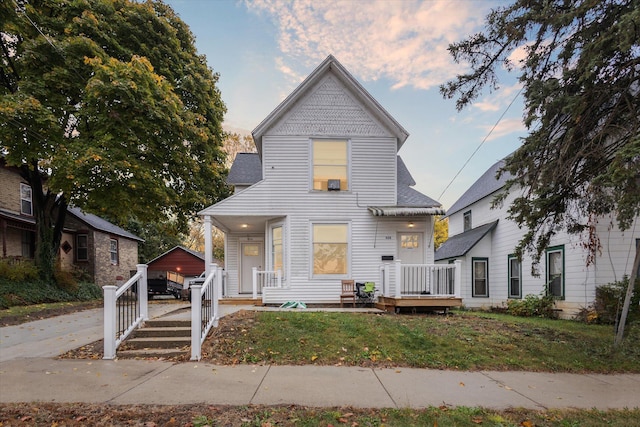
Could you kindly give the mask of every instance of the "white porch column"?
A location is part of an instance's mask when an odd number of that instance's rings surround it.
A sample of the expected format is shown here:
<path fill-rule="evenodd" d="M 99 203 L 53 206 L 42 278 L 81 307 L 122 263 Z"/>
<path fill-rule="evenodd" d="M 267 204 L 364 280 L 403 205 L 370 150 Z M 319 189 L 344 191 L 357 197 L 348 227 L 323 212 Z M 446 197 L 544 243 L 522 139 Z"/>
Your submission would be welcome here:
<path fill-rule="evenodd" d="M 401 298 L 402 288 L 402 277 L 401 260 L 396 260 L 395 263 L 395 298 Z"/>
<path fill-rule="evenodd" d="M 211 265 L 213 261 L 212 252 L 213 243 L 212 240 L 212 224 L 210 215 L 204 215 L 204 227 L 205 249 L 205 277 L 208 277 L 211 271 Z"/>
<path fill-rule="evenodd" d="M 115 358 L 116 352 L 116 296 L 117 286 L 108 285 L 103 287 L 104 299 L 104 323 L 103 332 L 104 334 L 103 359 L 111 360 Z"/>
<path fill-rule="evenodd" d="M 252 282 L 253 292 L 252 297 L 254 300 L 257 299 L 257 295 L 258 277 L 258 271 L 257 267 L 253 267 L 252 270 Z"/>
<path fill-rule="evenodd" d="M 454 291 L 455 297 L 460 298 L 461 298 L 461 288 L 462 266 L 462 262 L 461 260 L 457 260 L 454 262 L 455 266 L 455 272 Z"/>
<path fill-rule="evenodd" d="M 140 314 L 143 321 L 149 320 L 148 309 L 148 291 L 147 272 L 148 266 L 145 264 L 137 264 L 137 272 L 142 275 L 138 281 L 138 295 L 140 307 Z"/>

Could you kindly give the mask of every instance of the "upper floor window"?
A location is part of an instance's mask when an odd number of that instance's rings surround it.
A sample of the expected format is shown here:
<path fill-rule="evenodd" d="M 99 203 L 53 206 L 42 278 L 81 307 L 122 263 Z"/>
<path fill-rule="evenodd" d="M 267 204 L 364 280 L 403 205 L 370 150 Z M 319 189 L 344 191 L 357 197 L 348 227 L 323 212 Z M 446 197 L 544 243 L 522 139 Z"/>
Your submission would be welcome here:
<path fill-rule="evenodd" d="M 118 265 L 118 241 L 115 239 L 110 239 L 110 248 L 109 246 L 110 258 L 111 264 L 116 265 Z"/>
<path fill-rule="evenodd" d="M 471 230 L 472 226 L 472 220 L 471 211 L 468 211 L 463 214 L 463 231 L 466 231 Z"/>
<path fill-rule="evenodd" d="M 313 234 L 312 239 L 313 275 L 348 275 L 348 241 L 349 227 L 347 223 L 326 224 L 313 224 L 312 228 Z"/>
<path fill-rule="evenodd" d="M 321 191 L 338 190 L 349 190 L 348 175 L 348 142 L 345 140 L 322 140 L 313 140 L 312 143 L 312 182 L 312 189 Z"/>
<path fill-rule="evenodd" d="M 21 182 L 20 187 L 21 209 L 21 213 L 27 215 L 33 215 L 32 200 L 32 190 L 30 186 Z"/>
<path fill-rule="evenodd" d="M 88 261 L 88 234 L 78 234 L 76 237 L 76 261 Z"/>
<path fill-rule="evenodd" d="M 564 298 L 564 246 L 557 246 L 546 249 L 546 281 L 549 294 L 555 297 Z"/>
<path fill-rule="evenodd" d="M 509 282 L 508 297 L 511 298 L 521 298 L 522 294 L 522 274 L 521 263 L 516 255 L 508 255 L 508 278 Z"/>

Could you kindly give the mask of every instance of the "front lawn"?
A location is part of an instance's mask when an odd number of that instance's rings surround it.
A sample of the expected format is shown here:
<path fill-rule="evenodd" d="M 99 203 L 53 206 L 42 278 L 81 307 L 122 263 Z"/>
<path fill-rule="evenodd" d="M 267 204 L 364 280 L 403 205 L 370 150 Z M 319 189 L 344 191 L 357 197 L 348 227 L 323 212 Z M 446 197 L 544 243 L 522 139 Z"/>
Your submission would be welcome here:
<path fill-rule="evenodd" d="M 504 370 L 613 373 L 618 372 L 640 372 L 640 325 L 633 325 L 628 328 L 629 334 L 620 350 L 614 352 L 612 326 L 586 324 L 573 321 L 513 317 L 507 315 L 456 311 L 449 315 L 408 315 L 344 313 L 301 311 L 281 312 L 254 312 L 244 311 L 222 318 L 218 328 L 214 328 L 203 346 L 203 360 L 221 364 L 246 363 L 273 364 L 311 364 L 357 366 L 402 367 L 467 370 Z"/>

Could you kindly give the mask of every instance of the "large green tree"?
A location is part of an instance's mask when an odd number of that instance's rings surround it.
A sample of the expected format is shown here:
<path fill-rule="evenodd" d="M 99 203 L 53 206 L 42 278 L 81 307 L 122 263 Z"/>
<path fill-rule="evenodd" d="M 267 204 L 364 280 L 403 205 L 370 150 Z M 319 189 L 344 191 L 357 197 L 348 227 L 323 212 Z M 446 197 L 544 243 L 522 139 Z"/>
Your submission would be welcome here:
<path fill-rule="evenodd" d="M 0 137 L 2 152 L 8 163 L 19 167 L 32 188 L 34 213 L 37 225 L 36 260 L 44 277 L 52 277 L 67 206 L 71 204 L 125 224 L 132 219 L 146 223 L 171 220 L 184 232 L 189 218 L 199 210 L 227 195 L 225 157 L 222 147 L 224 133 L 221 126 L 226 109 L 216 84 L 219 76 L 207 66 L 205 57 L 197 53 L 192 33 L 171 8 L 159 1 L 101 0 L 7 0 L 0 3 L 2 55 L 0 79 Z"/>
<path fill-rule="evenodd" d="M 498 88 L 498 76 L 503 68 L 519 73 L 525 96 L 525 123 L 529 131 L 520 148 L 508 158 L 501 173 L 508 172 L 511 176 L 498 203 L 505 200 L 507 191 L 518 188 L 524 190 L 509 207 L 509 216 L 526 231 L 517 249 L 520 256 L 528 249 L 537 261 L 555 233 L 561 230 L 583 234 L 585 243 L 594 256 L 600 246 L 595 229 L 596 218 L 611 214 L 622 231 L 630 228 L 640 211 L 640 0 L 516 0 L 510 5 L 495 9 L 488 15 L 484 31 L 450 46 L 449 50 L 456 62 L 469 65 L 471 70 L 442 86 L 441 93 L 447 98 L 457 97 L 457 108 L 461 109 L 473 102 L 487 87 L 492 91 Z M 633 274 L 637 271 L 640 256 L 637 250 Z"/>

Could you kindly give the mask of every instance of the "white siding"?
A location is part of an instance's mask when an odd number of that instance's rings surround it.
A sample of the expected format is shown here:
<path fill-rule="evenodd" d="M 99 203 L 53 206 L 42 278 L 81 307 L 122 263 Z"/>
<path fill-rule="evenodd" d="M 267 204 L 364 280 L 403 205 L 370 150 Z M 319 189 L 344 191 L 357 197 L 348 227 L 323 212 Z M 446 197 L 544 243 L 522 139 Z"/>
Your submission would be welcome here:
<path fill-rule="evenodd" d="M 473 308 L 488 308 L 505 304 L 508 299 L 508 255 L 513 253 L 524 232 L 516 224 L 506 218 L 506 210 L 516 195 L 510 195 L 501 209 L 489 209 L 494 195 L 490 195 L 451 216 L 449 220 L 449 235 L 452 236 L 463 232 L 463 213 L 472 210 L 472 228 L 498 220 L 496 228 L 486 236 L 463 258 L 462 291 L 464 305 Z M 563 310 L 562 316 L 569 317 L 581 308 L 589 305 L 595 299 L 595 287 L 618 280 L 625 274 L 630 274 L 633 261 L 635 239 L 640 238 L 640 227 L 633 227 L 625 232 L 620 232 L 615 226 L 611 228 L 611 220 L 602 218 L 598 224 L 598 233 L 601 240 L 602 250 L 594 265 L 586 267 L 586 250 L 581 246 L 581 237 L 563 232 L 559 233 L 551 240 L 550 247 L 563 245 L 564 249 L 564 289 L 565 299 L 557 301 L 556 307 Z M 544 291 L 546 272 L 545 254 L 544 253 L 537 268 L 538 276 L 532 274 L 532 257 L 526 253 L 522 262 L 522 296 L 529 294 L 539 295 Z M 471 298 L 471 257 L 489 257 L 490 292 L 488 298 Z"/>

